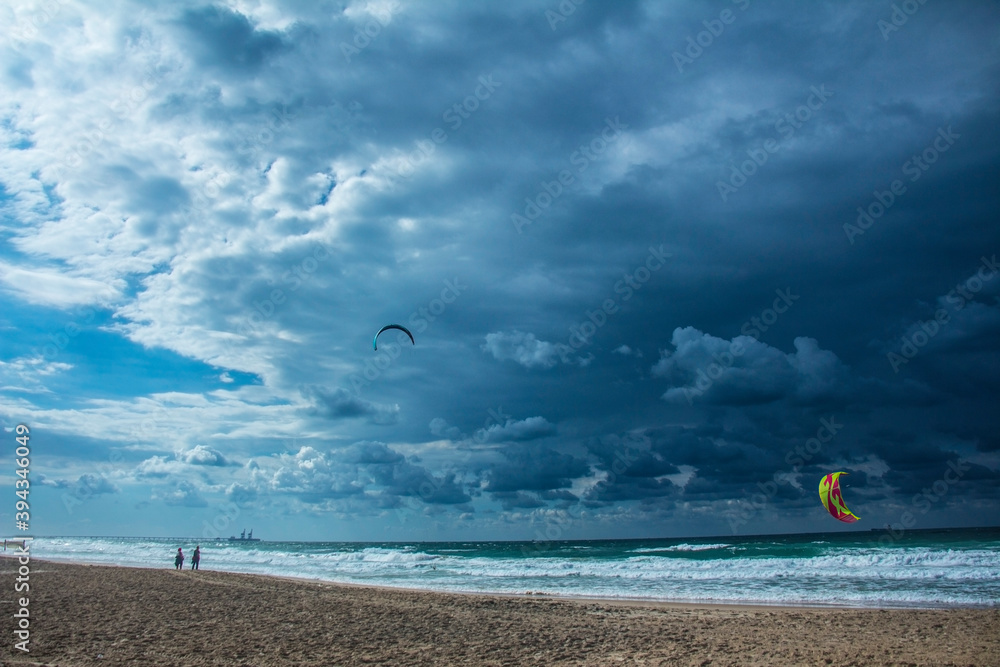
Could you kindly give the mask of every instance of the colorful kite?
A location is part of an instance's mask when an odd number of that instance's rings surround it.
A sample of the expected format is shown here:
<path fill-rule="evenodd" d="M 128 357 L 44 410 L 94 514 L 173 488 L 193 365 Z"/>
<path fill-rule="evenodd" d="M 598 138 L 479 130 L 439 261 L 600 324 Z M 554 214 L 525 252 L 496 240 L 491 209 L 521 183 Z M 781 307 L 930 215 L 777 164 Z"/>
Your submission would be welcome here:
<path fill-rule="evenodd" d="M 377 341 L 380 334 L 385 331 L 390 329 L 394 329 L 404 332 L 410 339 L 412 344 L 416 345 L 412 335 L 404 326 L 397 324 L 390 324 L 381 328 L 376 334 L 373 340 L 373 349 L 377 351 Z"/>
<path fill-rule="evenodd" d="M 843 522 L 852 523 L 860 520 L 846 506 L 842 497 L 840 487 L 839 476 L 849 474 L 845 472 L 836 472 L 825 475 L 821 480 L 819 486 L 819 494 L 823 504 L 833 517 Z"/>

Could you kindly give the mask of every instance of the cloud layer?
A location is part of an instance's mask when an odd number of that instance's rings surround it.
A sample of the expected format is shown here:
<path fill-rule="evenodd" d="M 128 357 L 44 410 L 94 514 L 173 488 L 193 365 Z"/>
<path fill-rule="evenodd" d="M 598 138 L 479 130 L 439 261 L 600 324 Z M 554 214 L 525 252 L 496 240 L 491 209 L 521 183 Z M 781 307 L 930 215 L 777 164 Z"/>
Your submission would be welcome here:
<path fill-rule="evenodd" d="M 896 521 L 921 490 L 959 464 L 963 477 L 920 520 L 920 526 L 974 524 L 996 514 L 1000 285 L 998 211 L 996 7 L 983 3 L 925 4 L 898 31 L 880 28 L 892 9 L 866 3 L 726 3 L 728 23 L 715 8 L 647 2 L 578 5 L 573 13 L 529 0 L 488 7 L 464 3 L 354 2 L 303 6 L 280 1 L 252 3 L 122 3 L 111 9 L 72 2 L 2 7 L 0 45 L 0 328 L 0 415 L 6 428 L 25 422 L 46 449 L 33 463 L 42 479 L 38 510 L 56 535 L 76 527 L 122 535 L 138 524 L 159 534 L 224 533 L 238 521 L 276 538 L 414 539 L 638 536 L 833 529 L 816 508 L 814 482 L 830 466 L 851 471 L 872 526 Z M 408 326 L 416 342 L 383 334 L 375 351 L 370 336 L 388 322 Z"/>

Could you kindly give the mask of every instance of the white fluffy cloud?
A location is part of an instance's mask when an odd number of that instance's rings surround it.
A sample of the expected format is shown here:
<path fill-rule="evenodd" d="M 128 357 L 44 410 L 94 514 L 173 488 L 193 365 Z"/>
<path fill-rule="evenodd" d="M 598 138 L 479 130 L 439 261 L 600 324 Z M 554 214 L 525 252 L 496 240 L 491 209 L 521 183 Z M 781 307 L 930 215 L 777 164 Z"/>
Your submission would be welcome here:
<path fill-rule="evenodd" d="M 106 304 L 115 301 L 120 291 L 113 286 L 85 276 L 75 276 L 53 269 L 27 269 L 0 262 L 0 279 L 8 289 L 15 292 L 22 298 L 30 303 L 63 308 L 76 305 Z M 118 281 L 119 287 L 124 285 L 124 281 Z"/>
<path fill-rule="evenodd" d="M 220 451 L 202 445 L 198 445 L 191 449 L 183 451 L 178 454 L 178 459 L 185 463 L 193 465 L 212 466 L 227 466 L 229 463 Z"/>

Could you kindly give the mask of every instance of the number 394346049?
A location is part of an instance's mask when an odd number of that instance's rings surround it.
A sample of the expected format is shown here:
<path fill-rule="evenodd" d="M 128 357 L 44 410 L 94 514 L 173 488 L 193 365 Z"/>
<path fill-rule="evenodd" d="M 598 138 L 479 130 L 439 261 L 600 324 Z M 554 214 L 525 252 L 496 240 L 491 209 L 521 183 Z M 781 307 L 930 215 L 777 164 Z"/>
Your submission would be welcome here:
<path fill-rule="evenodd" d="M 15 452 L 16 456 L 15 463 L 17 467 L 15 473 L 18 478 L 15 483 L 17 500 L 15 506 L 16 510 L 15 519 L 16 527 L 21 530 L 28 530 L 30 516 L 29 512 L 28 495 L 30 486 L 28 478 L 30 466 L 29 429 L 26 425 L 20 424 L 15 428 L 17 445 Z"/>

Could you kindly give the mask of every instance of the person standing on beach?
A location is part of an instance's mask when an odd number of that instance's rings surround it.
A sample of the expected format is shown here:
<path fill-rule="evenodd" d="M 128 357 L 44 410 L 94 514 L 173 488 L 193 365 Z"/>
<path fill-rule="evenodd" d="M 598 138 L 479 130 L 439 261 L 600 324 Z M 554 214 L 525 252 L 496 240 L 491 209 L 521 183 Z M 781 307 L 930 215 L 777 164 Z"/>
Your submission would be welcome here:
<path fill-rule="evenodd" d="M 182 548 L 178 548 L 177 553 L 175 559 L 175 569 L 180 570 L 183 566 L 184 556 L 182 550 Z"/>
<path fill-rule="evenodd" d="M 196 570 L 199 569 L 200 557 L 200 545 L 195 547 L 196 548 L 192 556 L 192 570 Z"/>

